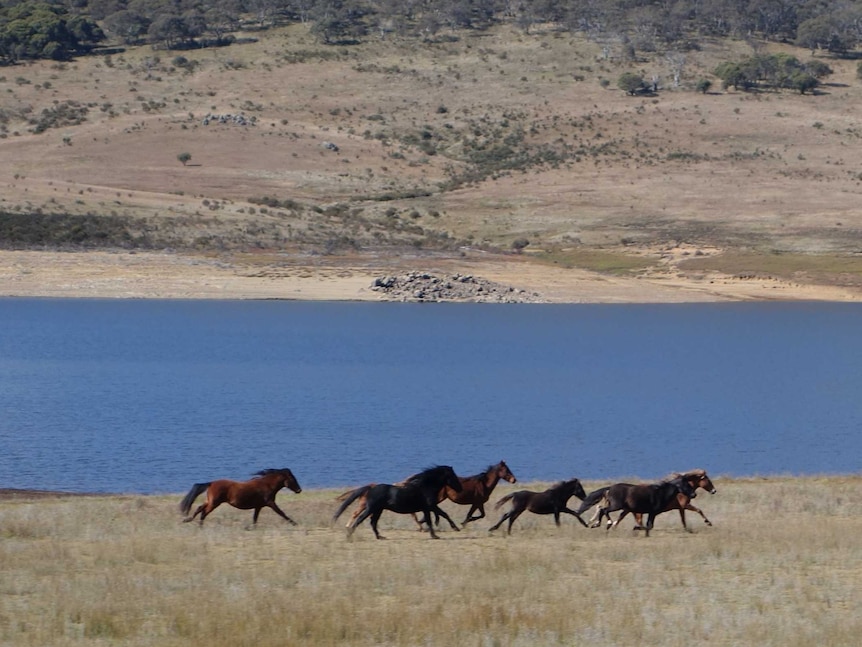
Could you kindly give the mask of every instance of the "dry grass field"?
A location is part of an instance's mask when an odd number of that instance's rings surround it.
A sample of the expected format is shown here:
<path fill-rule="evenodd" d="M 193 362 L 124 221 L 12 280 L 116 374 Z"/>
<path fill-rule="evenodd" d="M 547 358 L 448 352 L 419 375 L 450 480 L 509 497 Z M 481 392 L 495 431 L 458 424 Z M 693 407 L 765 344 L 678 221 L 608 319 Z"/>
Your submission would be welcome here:
<path fill-rule="evenodd" d="M 696 514 L 688 517 L 693 533 L 684 533 L 675 512 L 660 516 L 650 539 L 631 533 L 628 520 L 612 532 L 584 529 L 569 517 L 556 529 L 551 518 L 524 514 L 509 537 L 486 532 L 498 512 L 458 533 L 445 530 L 437 542 L 415 531 L 409 518 L 385 513 L 380 528 L 389 540 L 376 542 L 366 524 L 348 541 L 341 525 L 331 526 L 335 490 L 279 495 L 280 505 L 301 524 L 293 528 L 265 510 L 256 530 L 245 530 L 251 513 L 220 507 L 202 526 L 181 523 L 175 496 L 16 497 L 0 500 L 0 644 L 22 646 L 127 645 L 206 645 L 210 647 L 288 645 L 680 645 L 847 646 L 857 644 L 862 626 L 862 478 L 846 477 L 715 479 L 716 495 L 701 493 L 695 501 L 715 524 L 707 528 Z"/>
<path fill-rule="evenodd" d="M 0 212 L 91 216 L 155 248 L 173 250 L 146 256 L 164 288 L 150 286 L 130 256 L 33 254 L 0 258 L 3 294 L 142 296 L 187 296 L 198 278 L 204 295 L 311 297 L 327 280 L 301 281 L 316 272 L 348 287 L 323 298 L 368 298 L 357 286 L 376 274 L 407 269 L 471 272 L 544 293 L 548 301 L 649 301 L 794 298 L 859 299 L 862 295 L 860 138 L 862 86 L 851 60 L 827 60 L 834 72 L 814 96 L 782 91 L 739 92 L 721 89 L 717 79 L 708 95 L 693 89 L 720 62 L 752 54 L 745 42 L 707 40 L 686 54 L 679 87 L 673 86 L 668 56 L 657 52 L 632 63 L 604 56 L 598 43 L 549 29 L 524 34 L 509 27 L 425 43 L 394 38 L 345 47 L 322 45 L 298 25 L 261 33 L 229 47 L 174 53 L 143 47 L 66 63 L 38 62 L 3 69 L 0 78 Z M 620 73 L 631 70 L 662 79 L 656 96 L 630 97 L 615 86 Z M 513 242 L 528 239 L 524 254 L 512 254 Z M 217 117 L 242 114 L 246 125 Z M 788 49 L 804 61 L 809 52 Z"/>

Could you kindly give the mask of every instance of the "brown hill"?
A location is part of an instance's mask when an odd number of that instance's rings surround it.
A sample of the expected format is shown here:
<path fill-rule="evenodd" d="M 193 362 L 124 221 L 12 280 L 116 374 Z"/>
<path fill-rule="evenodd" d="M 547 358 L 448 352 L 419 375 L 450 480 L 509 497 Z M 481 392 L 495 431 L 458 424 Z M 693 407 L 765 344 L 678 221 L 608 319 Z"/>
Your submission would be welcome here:
<path fill-rule="evenodd" d="M 704 42 L 681 58 L 659 53 L 631 64 L 607 55 L 596 43 L 550 30 L 525 35 L 505 26 L 489 33 L 463 33 L 431 43 L 393 39 L 345 47 L 319 44 L 300 25 L 255 35 L 256 42 L 176 54 L 144 47 L 64 64 L 44 62 L 6 68 L 0 86 L 0 213 L 27 215 L 13 227 L 44 226 L 73 233 L 83 225 L 68 215 L 91 215 L 109 248 L 138 247 L 147 253 L 58 253 L 66 240 L 47 240 L 49 251 L 0 253 L 2 294 L 84 294 L 114 296 L 233 296 L 308 298 L 382 298 L 370 288 L 374 276 L 412 271 L 471 274 L 541 295 L 549 301 L 669 301 L 732 298 L 860 298 L 862 283 L 859 147 L 862 125 L 857 109 L 862 92 L 854 61 L 828 60 L 834 72 L 813 96 L 783 91 L 737 92 L 722 89 L 711 73 L 718 62 L 752 54 L 743 42 Z M 627 96 L 615 83 L 625 70 L 659 78 L 659 91 L 651 96 Z M 693 87 L 701 77 L 714 78 L 713 93 L 699 94 Z M 672 66 L 682 63 L 680 85 L 672 84 Z"/>

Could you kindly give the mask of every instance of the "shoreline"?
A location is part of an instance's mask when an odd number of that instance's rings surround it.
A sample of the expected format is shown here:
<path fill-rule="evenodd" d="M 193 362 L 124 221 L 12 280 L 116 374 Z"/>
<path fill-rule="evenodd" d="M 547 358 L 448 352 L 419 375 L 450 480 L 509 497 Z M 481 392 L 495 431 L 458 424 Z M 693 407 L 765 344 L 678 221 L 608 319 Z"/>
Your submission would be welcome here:
<path fill-rule="evenodd" d="M 151 497 L 155 498 L 168 497 L 182 497 L 186 492 L 160 492 L 146 493 L 130 491 L 122 492 L 76 492 L 72 491 L 0 487 L 0 502 L 79 498 Z M 815 481 L 862 481 L 862 472 L 858 473 L 840 473 L 794 474 L 786 473 L 743 475 L 736 476 L 723 474 L 711 475 L 711 479 L 715 482 L 751 483 L 764 482 Z M 629 475 L 603 478 L 591 478 L 581 479 L 585 483 L 613 483 L 626 481 L 643 482 L 655 482 L 645 478 Z M 303 488 L 303 494 L 317 494 L 329 492 L 338 492 L 356 487 L 355 485 L 349 485 Z M 553 482 L 539 479 L 519 482 L 516 490 L 533 484 L 543 484 Z M 501 482 L 499 487 L 506 488 L 507 484 Z"/>
<path fill-rule="evenodd" d="M 251 255 L 195 255 L 167 252 L 111 251 L 0 251 L 0 297 L 45 298 L 166 299 L 348 301 L 386 302 L 419 300 L 407 297 L 388 298 L 371 288 L 377 277 L 417 271 L 437 276 L 469 275 L 536 296 L 529 302 L 550 303 L 658 304 L 663 303 L 704 303 L 746 301 L 795 301 L 862 302 L 862 289 L 794 283 L 773 278 L 743 278 L 714 274 L 691 276 L 669 270 L 644 276 L 620 276 L 550 265 L 517 255 L 491 255 L 474 252 L 458 256 L 431 254 L 381 258 L 374 256 L 293 256 L 269 254 Z M 453 301 L 475 301 L 471 297 Z"/>

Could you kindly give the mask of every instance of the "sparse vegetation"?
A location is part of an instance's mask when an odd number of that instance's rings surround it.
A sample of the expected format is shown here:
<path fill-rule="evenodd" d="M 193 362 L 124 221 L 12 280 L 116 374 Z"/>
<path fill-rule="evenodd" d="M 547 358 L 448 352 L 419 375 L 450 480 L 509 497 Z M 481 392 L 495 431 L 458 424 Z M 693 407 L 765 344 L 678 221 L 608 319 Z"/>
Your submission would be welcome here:
<path fill-rule="evenodd" d="M 59 643 L 71 647 L 99 642 L 130 646 L 204 644 L 214 647 L 245 645 L 411 645 L 494 644 L 506 647 L 559 644 L 680 645 L 703 639 L 716 646 L 851 645 L 862 630 L 862 602 L 857 594 L 861 561 L 862 481 L 857 477 L 727 479 L 713 476 L 718 492 L 695 499 L 715 525 L 709 528 L 690 512 L 687 519 L 694 533 L 683 532 L 676 512 L 660 515 L 650 539 L 633 533 L 628 519 L 616 530 L 586 529 L 567 517 L 558 529 L 544 516 L 523 516 L 516 534 L 508 538 L 487 533 L 496 513 L 456 534 L 445 529 L 437 542 L 417 532 L 410 517 L 385 513 L 380 524 L 390 541 L 375 541 L 365 525 L 348 542 L 343 527 L 330 525 L 336 491 L 321 490 L 279 495 L 279 503 L 300 525 L 295 529 L 265 510 L 255 531 L 245 530 L 251 513 L 227 508 L 209 518 L 203 528 L 181 522 L 177 507 L 180 496 L 114 496 L 0 500 L 0 642 L 25 647 Z M 544 484 L 498 485 L 499 497 L 516 488 L 540 489 Z M 630 621 L 612 622 L 614 612 L 623 613 Z M 607 483 L 584 483 L 587 491 Z"/>

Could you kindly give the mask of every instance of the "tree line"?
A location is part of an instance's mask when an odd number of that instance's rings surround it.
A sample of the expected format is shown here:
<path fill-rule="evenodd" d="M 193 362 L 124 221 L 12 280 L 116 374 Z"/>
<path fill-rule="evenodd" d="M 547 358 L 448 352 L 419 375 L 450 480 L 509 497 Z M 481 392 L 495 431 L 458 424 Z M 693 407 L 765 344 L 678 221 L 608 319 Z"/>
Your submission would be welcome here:
<path fill-rule="evenodd" d="M 694 47 L 702 37 L 744 37 L 786 42 L 839 56 L 851 55 L 862 37 L 862 0 L 822 1 L 818 0 L 659 0 L 23 0 L 0 0 L 0 63 L 39 58 L 65 59 L 88 50 L 108 37 L 125 44 L 149 43 L 157 48 L 176 49 L 226 44 L 241 27 L 262 29 L 293 22 L 305 22 L 324 43 L 354 42 L 371 37 L 403 36 L 433 39 L 443 33 L 461 30 L 483 30 L 502 22 L 512 23 L 527 33 L 538 24 L 555 24 L 560 30 L 582 33 L 598 41 L 621 48 L 622 54 Z"/>

